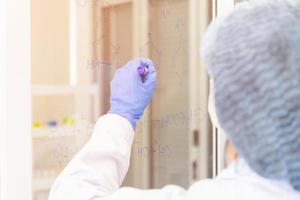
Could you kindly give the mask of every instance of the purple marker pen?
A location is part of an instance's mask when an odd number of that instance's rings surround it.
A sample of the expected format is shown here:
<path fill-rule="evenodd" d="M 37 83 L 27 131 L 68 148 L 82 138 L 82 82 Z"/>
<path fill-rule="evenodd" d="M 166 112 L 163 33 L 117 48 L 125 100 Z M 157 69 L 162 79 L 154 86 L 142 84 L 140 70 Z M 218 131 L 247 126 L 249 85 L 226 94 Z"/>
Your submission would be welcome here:
<path fill-rule="evenodd" d="M 137 72 L 142 76 L 144 76 L 148 74 L 149 69 L 148 68 L 148 64 L 146 63 L 141 63 L 141 65 L 137 68 Z"/>

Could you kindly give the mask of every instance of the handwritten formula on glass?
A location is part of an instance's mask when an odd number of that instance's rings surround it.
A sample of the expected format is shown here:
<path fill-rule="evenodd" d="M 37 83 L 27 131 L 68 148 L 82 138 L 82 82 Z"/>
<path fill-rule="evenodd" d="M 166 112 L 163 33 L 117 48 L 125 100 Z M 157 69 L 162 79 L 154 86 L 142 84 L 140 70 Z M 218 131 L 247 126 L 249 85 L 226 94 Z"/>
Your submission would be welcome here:
<path fill-rule="evenodd" d="M 156 155 L 160 157 L 166 158 L 170 158 L 172 153 L 171 152 L 171 148 L 166 144 L 164 144 L 160 143 L 156 140 L 155 139 L 152 146 L 148 145 L 141 145 L 143 144 L 139 141 L 135 141 L 133 144 L 133 153 L 140 157 L 146 156 Z"/>

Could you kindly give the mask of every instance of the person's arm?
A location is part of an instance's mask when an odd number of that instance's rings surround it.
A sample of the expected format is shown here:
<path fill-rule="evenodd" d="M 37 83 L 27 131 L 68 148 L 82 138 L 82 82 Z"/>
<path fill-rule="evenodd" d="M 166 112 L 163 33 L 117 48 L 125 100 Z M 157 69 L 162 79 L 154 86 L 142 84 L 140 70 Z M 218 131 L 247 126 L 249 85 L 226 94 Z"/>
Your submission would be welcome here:
<path fill-rule="evenodd" d="M 119 188 L 128 170 L 132 144 L 134 137 L 134 128 L 138 119 L 140 118 L 151 99 L 155 87 L 156 79 L 156 74 L 155 69 L 151 60 L 146 59 L 144 60 L 133 60 L 116 72 L 114 78 L 111 83 L 110 113 L 101 117 L 97 122 L 91 138 L 82 149 L 67 166 L 54 183 L 50 192 L 49 200 L 106 200 L 111 199 L 120 200 L 128 199 L 135 200 L 146 200 L 150 199 L 161 200 L 178 200 L 185 194 L 185 190 L 177 186 L 167 186 L 159 190 L 142 190 L 131 188 Z M 141 62 L 147 63 L 149 67 L 149 71 L 147 75 L 142 77 L 136 72 Z"/>
<path fill-rule="evenodd" d="M 66 200 L 70 199 L 75 200 L 111 200 L 109 199 L 122 200 L 126 199 L 135 200 L 151 200 L 149 199 L 162 200 L 181 199 L 185 194 L 185 190 L 177 186 L 167 186 L 162 189 L 148 190 L 141 190 L 127 187 L 119 188 L 128 170 L 132 143 L 134 136 L 134 131 L 128 120 L 118 115 L 110 114 L 101 117 L 97 122 L 91 138 L 87 143 L 68 165 L 57 179 L 52 187 L 49 198 L 49 200 Z"/>

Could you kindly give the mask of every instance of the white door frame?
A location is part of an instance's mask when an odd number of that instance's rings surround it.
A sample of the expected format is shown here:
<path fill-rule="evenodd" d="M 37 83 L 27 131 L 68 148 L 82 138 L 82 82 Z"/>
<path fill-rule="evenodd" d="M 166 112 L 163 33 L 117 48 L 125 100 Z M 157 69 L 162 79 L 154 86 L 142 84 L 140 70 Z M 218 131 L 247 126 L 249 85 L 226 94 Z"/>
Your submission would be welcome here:
<path fill-rule="evenodd" d="M 213 176 L 215 177 L 220 171 L 226 167 L 224 160 L 225 162 L 224 156 L 225 158 L 225 145 L 227 140 L 226 136 L 222 130 L 218 129 L 215 127 L 213 127 Z M 217 16 L 223 16 L 229 13 L 234 7 L 236 0 L 213 0 L 213 19 Z"/>

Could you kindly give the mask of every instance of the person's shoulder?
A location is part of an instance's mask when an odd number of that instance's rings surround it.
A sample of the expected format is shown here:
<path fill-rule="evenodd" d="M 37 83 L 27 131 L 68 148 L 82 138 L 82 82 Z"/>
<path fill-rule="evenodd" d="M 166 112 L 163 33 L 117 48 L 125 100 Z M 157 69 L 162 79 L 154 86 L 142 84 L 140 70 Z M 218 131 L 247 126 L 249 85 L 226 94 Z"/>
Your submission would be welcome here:
<path fill-rule="evenodd" d="M 235 199 L 235 197 L 239 196 L 239 192 L 242 191 L 241 187 L 243 187 L 241 182 L 239 178 L 237 178 L 235 169 L 237 164 L 237 162 L 233 162 L 233 163 L 221 172 L 216 178 L 212 179 L 205 179 L 197 182 L 192 185 L 189 189 L 189 193 L 190 197 L 208 197 L 206 198 L 212 200 L 219 199 Z M 192 199 L 194 198 L 189 198 Z"/>
<path fill-rule="evenodd" d="M 189 198 L 187 199 L 195 199 L 200 197 L 204 199 L 216 200 L 223 199 L 233 199 L 232 196 L 236 194 L 234 189 L 234 185 L 236 185 L 234 180 L 225 180 L 209 179 L 205 179 L 195 183 L 189 188 L 188 193 Z"/>

